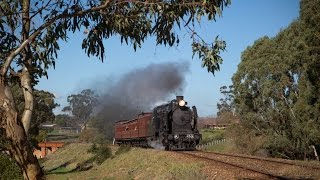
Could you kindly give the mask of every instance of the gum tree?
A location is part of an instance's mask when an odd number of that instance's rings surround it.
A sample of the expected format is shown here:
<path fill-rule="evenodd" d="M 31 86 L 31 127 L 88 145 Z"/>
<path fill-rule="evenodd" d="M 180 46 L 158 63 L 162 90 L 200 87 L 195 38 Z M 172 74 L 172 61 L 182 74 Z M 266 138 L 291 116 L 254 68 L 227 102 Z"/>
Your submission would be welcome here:
<path fill-rule="evenodd" d="M 96 93 L 90 89 L 86 89 L 81 91 L 81 93 L 77 94 L 73 94 L 67 97 L 67 102 L 70 104 L 62 109 L 62 111 L 66 112 L 70 112 L 78 123 L 84 124 L 82 125 L 85 129 L 86 127 L 91 115 L 93 114 L 95 106 L 97 106 L 98 102 L 98 95 L 94 94 Z"/>
<path fill-rule="evenodd" d="M 236 72 L 233 77 L 234 92 L 236 108 L 241 120 L 240 124 L 243 129 L 237 128 L 242 132 L 247 129 L 252 135 L 247 140 L 248 143 L 241 147 L 251 147 L 247 145 L 255 139 L 259 139 L 259 144 L 254 147 L 268 149 L 274 156 L 295 159 L 307 159 L 307 155 L 310 155 L 310 147 L 318 146 L 320 142 L 320 98 L 319 94 L 320 90 L 320 63 L 319 59 L 320 49 L 320 38 L 319 34 L 320 30 L 320 12 L 316 10 L 320 8 L 320 0 L 302 0 L 300 4 L 300 14 L 299 18 L 291 23 L 287 28 L 282 30 L 274 38 L 263 37 L 255 41 L 253 45 L 247 48 L 242 54 L 241 61 Z M 260 139 L 264 139 L 262 144 Z"/>
<path fill-rule="evenodd" d="M 103 40 L 115 36 L 119 36 L 122 43 L 129 44 L 136 50 L 149 37 L 154 36 L 158 45 L 172 46 L 179 43 L 178 31 L 185 29 L 193 40 L 192 47 L 194 55 L 199 55 L 203 65 L 208 71 L 213 73 L 219 69 L 219 65 L 222 61 L 219 52 L 225 48 L 225 42 L 216 39 L 213 43 L 205 43 L 193 28 L 195 23 L 200 23 L 202 16 L 214 21 L 216 16 L 220 14 L 224 7 L 228 5 L 230 0 L 203 0 L 199 1 L 179 0 L 152 0 L 148 1 L 128 0 L 121 1 L 117 0 L 90 0 L 86 1 L 74 0 L 69 1 L 59 0 L 40 0 L 36 1 L 24 0 L 0 0 L 0 7 L 0 91 L 0 125 L 7 140 L 6 147 L 22 169 L 25 179 L 39 179 L 44 177 L 38 162 L 34 157 L 27 139 L 34 103 L 33 88 L 40 76 L 47 76 L 47 68 L 54 67 L 58 51 L 60 47 L 58 42 L 67 41 L 69 34 L 78 31 L 86 31 L 87 37 L 83 40 L 82 47 L 89 56 L 97 56 L 103 62 L 105 54 Z M 9 85 L 13 77 L 18 77 L 24 94 L 24 111 L 21 118 L 17 117 L 17 112 Z"/>

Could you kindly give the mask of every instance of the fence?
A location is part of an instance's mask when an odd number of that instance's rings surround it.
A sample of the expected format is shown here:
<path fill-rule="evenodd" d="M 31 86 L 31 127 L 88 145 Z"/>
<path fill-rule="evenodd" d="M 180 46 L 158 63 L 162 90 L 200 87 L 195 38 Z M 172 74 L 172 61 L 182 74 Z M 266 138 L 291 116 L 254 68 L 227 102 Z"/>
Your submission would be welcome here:
<path fill-rule="evenodd" d="M 199 150 L 204 150 L 208 149 L 209 146 L 211 146 L 227 142 L 232 141 L 235 139 L 233 138 L 227 138 L 219 140 L 214 140 L 205 144 L 201 144 L 196 146 L 196 149 Z"/>

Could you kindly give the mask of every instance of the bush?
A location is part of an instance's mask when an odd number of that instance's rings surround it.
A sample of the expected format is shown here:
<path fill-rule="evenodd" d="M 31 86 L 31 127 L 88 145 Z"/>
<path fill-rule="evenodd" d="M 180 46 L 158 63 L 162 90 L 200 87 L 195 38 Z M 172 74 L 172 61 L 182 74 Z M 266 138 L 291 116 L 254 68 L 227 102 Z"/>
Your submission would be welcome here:
<path fill-rule="evenodd" d="M 102 144 L 98 146 L 95 144 L 94 143 L 88 151 L 89 153 L 93 153 L 95 155 L 88 161 L 91 162 L 95 162 L 100 165 L 101 164 L 107 159 L 111 157 L 112 156 L 112 152 L 110 148 L 105 144 Z"/>
<path fill-rule="evenodd" d="M 86 142 L 94 142 L 94 140 L 96 136 L 96 132 L 92 129 L 85 129 L 87 130 L 83 130 L 80 135 L 79 139 L 81 140 L 79 141 Z"/>
<path fill-rule="evenodd" d="M 88 148 L 88 153 L 96 153 L 98 149 L 97 145 L 94 143 L 90 148 L 89 150 Z"/>
<path fill-rule="evenodd" d="M 236 151 L 240 153 L 246 154 L 253 155 L 262 150 L 265 150 L 267 146 L 266 147 L 268 141 L 268 137 L 264 135 L 259 135 L 247 128 L 240 125 L 238 125 L 234 124 L 228 128 L 227 129 L 226 135 L 229 137 L 235 137 L 235 144 L 237 149 Z"/>
<path fill-rule="evenodd" d="M 200 144 L 205 144 L 209 142 L 211 142 L 215 140 L 220 140 L 225 138 L 225 130 L 221 130 L 207 129 L 203 129 L 202 131 L 201 129 L 202 138 L 200 142 Z"/>
<path fill-rule="evenodd" d="M 0 179 L 23 179 L 21 170 L 20 169 L 17 164 L 13 161 L 6 155 L 0 153 Z"/>

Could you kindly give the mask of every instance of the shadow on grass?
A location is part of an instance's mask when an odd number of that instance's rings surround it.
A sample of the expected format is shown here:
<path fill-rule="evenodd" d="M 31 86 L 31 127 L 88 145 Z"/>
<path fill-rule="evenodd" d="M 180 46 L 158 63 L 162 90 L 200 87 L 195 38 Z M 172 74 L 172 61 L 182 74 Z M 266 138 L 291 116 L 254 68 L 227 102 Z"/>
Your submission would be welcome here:
<path fill-rule="evenodd" d="M 93 166 L 92 160 L 90 159 L 81 163 L 78 163 L 76 167 L 72 169 L 65 168 L 72 163 L 69 161 L 65 163 L 60 165 L 61 166 L 56 167 L 45 172 L 46 175 L 53 174 L 64 174 L 71 173 L 79 171 L 86 171 L 92 168 Z"/>

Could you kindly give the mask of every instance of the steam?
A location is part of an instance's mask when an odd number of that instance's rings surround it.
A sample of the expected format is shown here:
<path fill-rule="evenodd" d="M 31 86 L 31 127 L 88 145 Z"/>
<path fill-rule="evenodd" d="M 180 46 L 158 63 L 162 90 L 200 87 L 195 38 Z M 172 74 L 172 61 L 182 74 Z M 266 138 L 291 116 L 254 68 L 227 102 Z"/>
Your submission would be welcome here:
<path fill-rule="evenodd" d="M 98 119 L 103 119 L 104 123 L 100 125 L 111 127 L 110 125 L 117 121 L 131 119 L 135 117 L 142 112 L 151 112 L 152 109 L 161 102 L 167 102 L 177 95 L 182 95 L 185 84 L 185 76 L 189 69 L 189 64 L 185 62 L 180 63 L 152 64 L 144 68 L 137 69 L 126 74 L 117 81 L 105 83 L 109 87 L 105 89 L 105 93 L 100 96 L 100 101 L 101 103 L 97 115 Z"/>
<path fill-rule="evenodd" d="M 163 146 L 163 144 L 159 141 L 161 140 L 156 140 L 154 141 L 150 141 L 149 144 L 152 148 L 159 150 L 165 150 L 165 146 Z"/>

